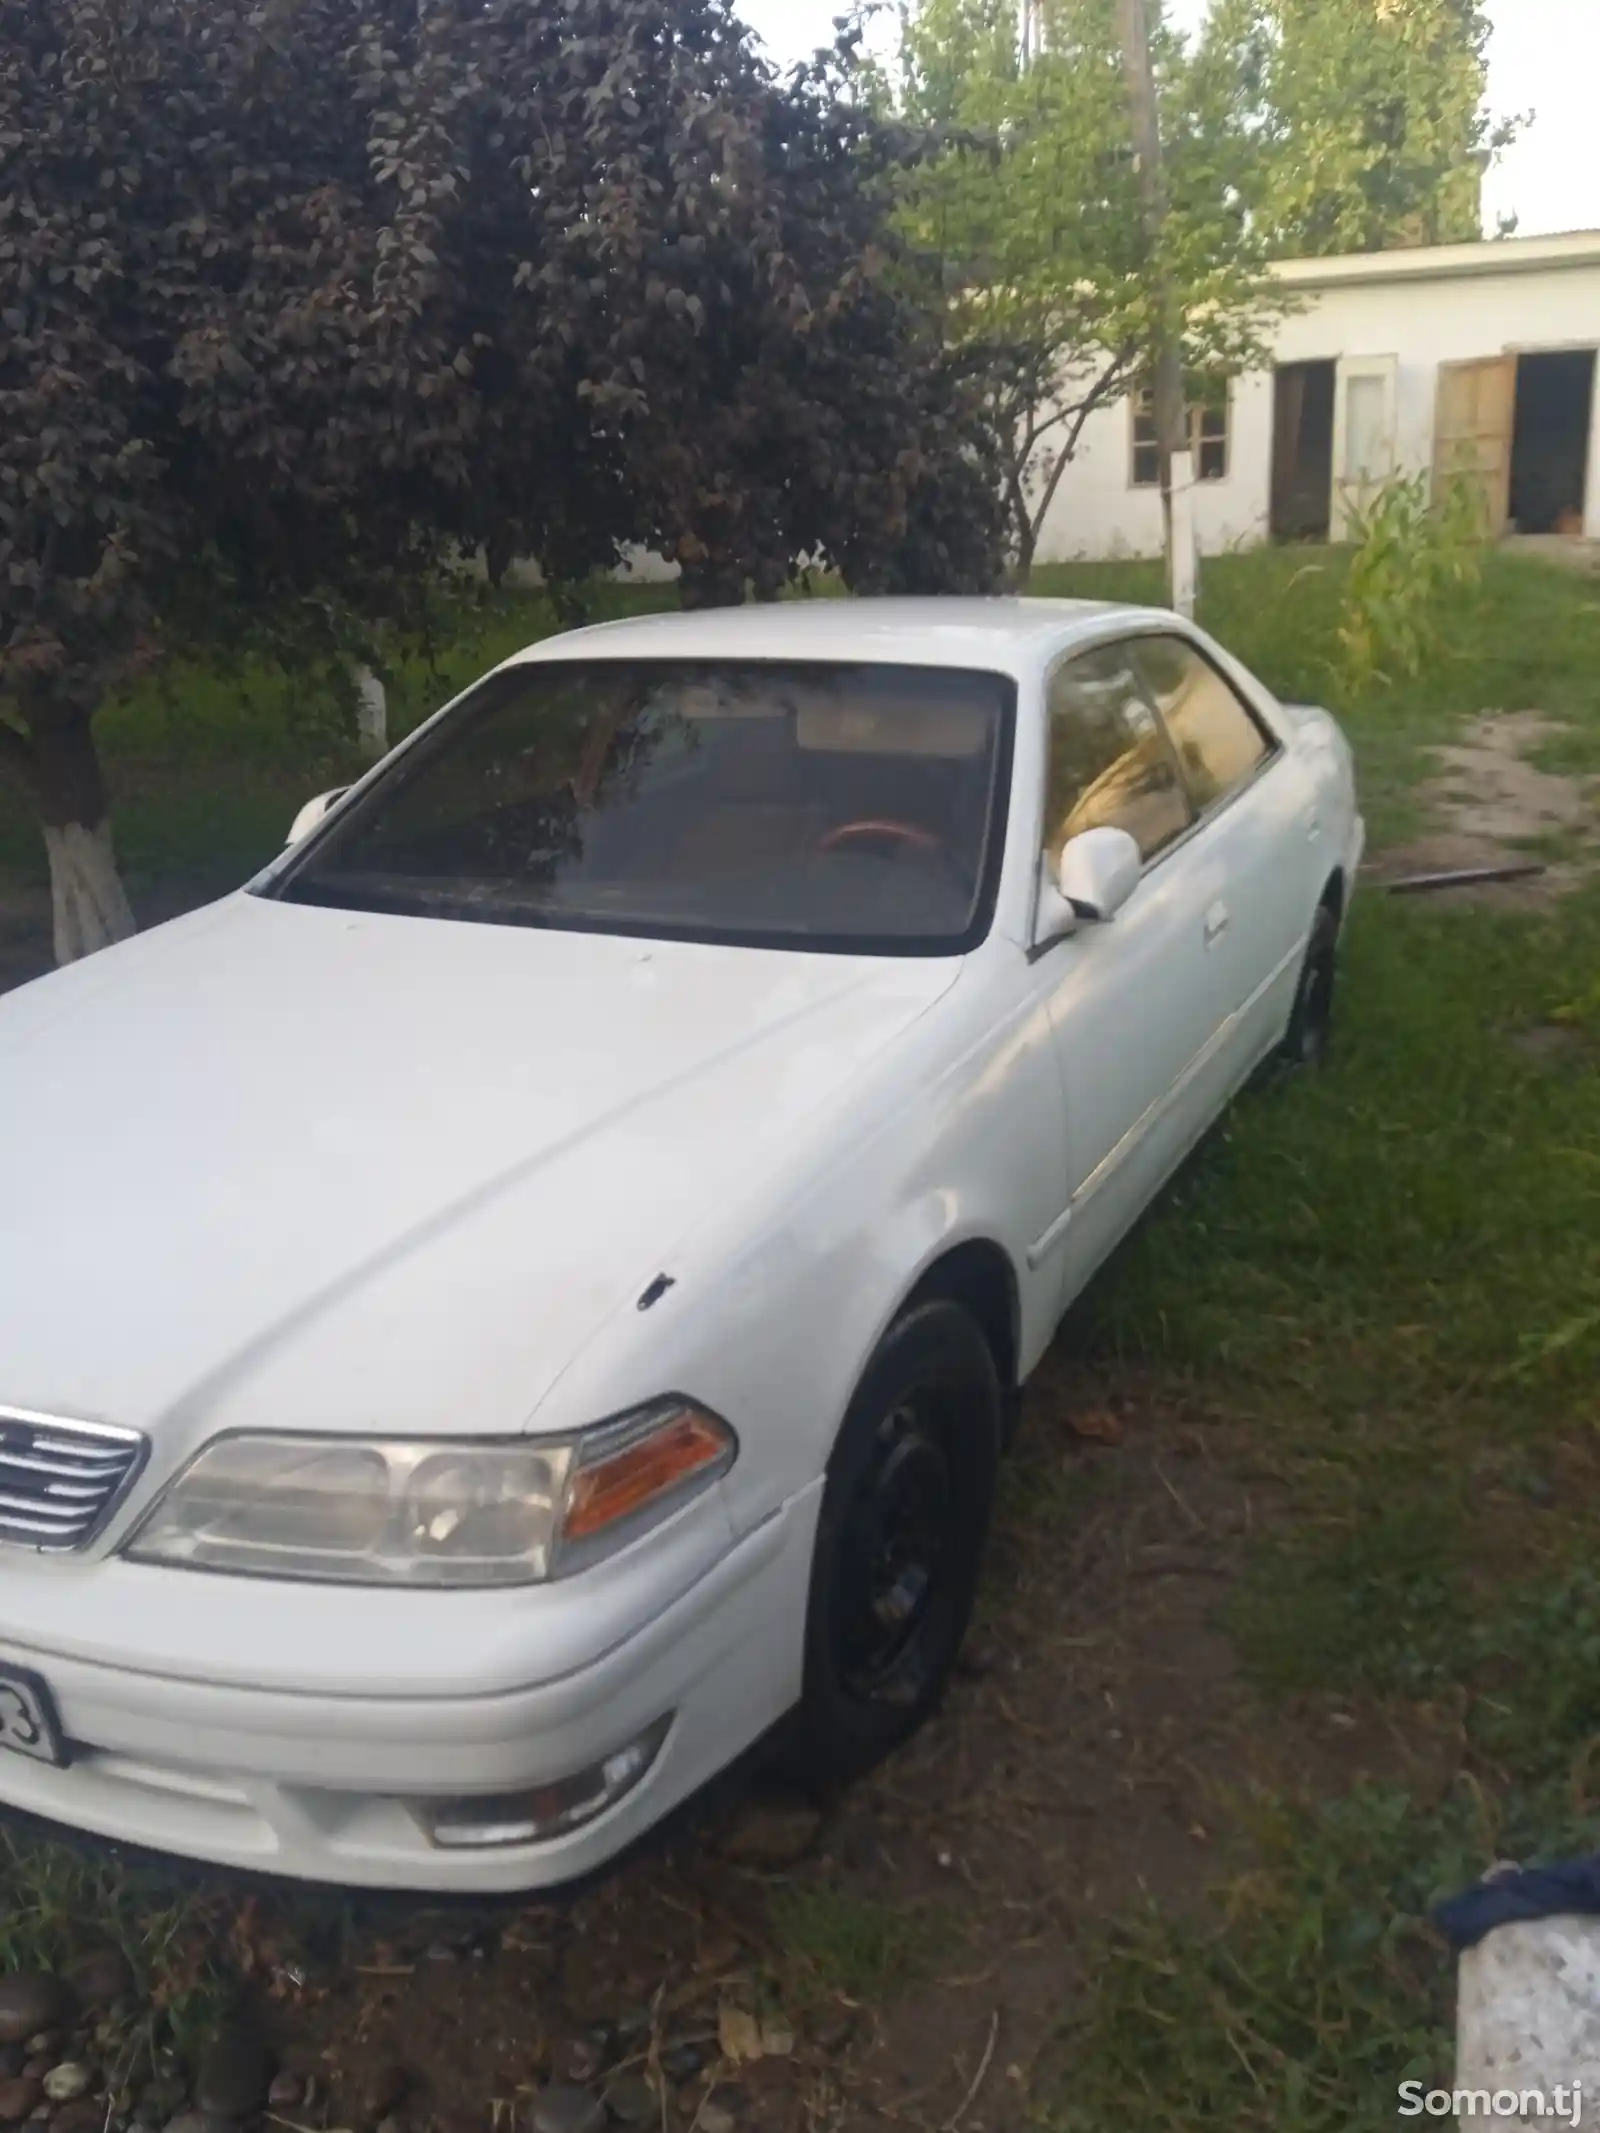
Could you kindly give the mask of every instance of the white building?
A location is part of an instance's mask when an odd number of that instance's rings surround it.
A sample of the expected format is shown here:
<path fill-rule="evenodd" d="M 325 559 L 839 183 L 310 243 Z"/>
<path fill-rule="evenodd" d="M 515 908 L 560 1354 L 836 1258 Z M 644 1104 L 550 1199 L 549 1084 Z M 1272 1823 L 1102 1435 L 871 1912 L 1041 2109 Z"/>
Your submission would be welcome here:
<path fill-rule="evenodd" d="M 1288 262 L 1276 269 L 1300 304 L 1274 331 L 1273 368 L 1238 377 L 1210 408 L 1191 410 L 1197 532 L 1203 554 L 1273 540 L 1339 538 L 1346 496 L 1364 494 L 1394 471 L 1467 470 L 1481 483 L 1491 525 L 1498 531 L 1600 537 L 1600 231 Z M 1040 562 L 1161 553 L 1162 522 L 1149 413 L 1127 399 L 1091 417 L 1046 517 L 1037 549 Z"/>

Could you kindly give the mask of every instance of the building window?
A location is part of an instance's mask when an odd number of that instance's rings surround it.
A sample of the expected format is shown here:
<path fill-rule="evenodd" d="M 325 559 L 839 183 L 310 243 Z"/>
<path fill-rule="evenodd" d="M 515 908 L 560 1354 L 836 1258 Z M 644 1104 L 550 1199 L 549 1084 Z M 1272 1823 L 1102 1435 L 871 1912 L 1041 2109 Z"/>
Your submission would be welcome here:
<path fill-rule="evenodd" d="M 1213 388 L 1204 401 L 1189 405 L 1185 411 L 1186 430 L 1199 482 L 1224 481 L 1228 472 L 1229 444 L 1229 392 L 1225 384 Z M 1152 389 L 1144 386 L 1133 395 L 1132 486 L 1155 487 L 1159 481 L 1159 461 Z"/>

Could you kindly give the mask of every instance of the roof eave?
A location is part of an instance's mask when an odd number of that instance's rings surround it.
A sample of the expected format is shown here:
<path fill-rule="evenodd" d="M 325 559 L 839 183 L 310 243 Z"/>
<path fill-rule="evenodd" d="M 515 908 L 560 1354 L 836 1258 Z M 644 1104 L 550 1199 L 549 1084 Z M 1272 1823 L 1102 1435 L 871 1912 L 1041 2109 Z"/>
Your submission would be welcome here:
<path fill-rule="evenodd" d="M 1600 267 L 1600 231 L 1580 231 L 1551 236 L 1497 239 L 1454 245 L 1407 248 L 1384 252 L 1294 259 L 1274 263 L 1273 274 L 1290 289 L 1313 290 L 1412 281 L 1473 278 Z"/>

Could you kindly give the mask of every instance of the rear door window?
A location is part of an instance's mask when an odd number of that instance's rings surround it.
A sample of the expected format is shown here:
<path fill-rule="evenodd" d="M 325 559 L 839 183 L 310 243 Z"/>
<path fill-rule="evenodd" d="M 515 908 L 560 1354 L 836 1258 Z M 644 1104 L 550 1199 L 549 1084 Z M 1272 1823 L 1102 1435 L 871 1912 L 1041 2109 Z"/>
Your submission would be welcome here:
<path fill-rule="evenodd" d="M 1136 640 L 1131 652 L 1145 689 L 1161 714 L 1197 811 L 1210 811 L 1255 776 L 1276 747 L 1232 685 L 1195 645 L 1176 636 L 1157 635 Z"/>

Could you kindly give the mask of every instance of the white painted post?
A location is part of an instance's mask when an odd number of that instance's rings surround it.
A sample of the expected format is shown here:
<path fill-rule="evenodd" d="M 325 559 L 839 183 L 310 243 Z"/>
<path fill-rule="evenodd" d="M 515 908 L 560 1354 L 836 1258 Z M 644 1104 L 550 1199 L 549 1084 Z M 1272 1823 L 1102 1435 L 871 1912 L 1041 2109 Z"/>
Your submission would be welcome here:
<path fill-rule="evenodd" d="M 1589 434 L 1588 492 L 1584 507 L 1584 536 L 1591 541 L 1600 541 L 1600 361 L 1596 361 Z"/>
<path fill-rule="evenodd" d="M 388 751 L 387 704 L 384 683 L 366 663 L 357 663 L 352 670 L 358 701 L 358 738 L 361 752 L 374 760 Z"/>
<path fill-rule="evenodd" d="M 1195 508 L 1194 458 L 1191 451 L 1175 452 L 1172 459 L 1172 603 L 1175 610 L 1187 620 L 1195 617 L 1199 584 L 1199 552 Z"/>
<path fill-rule="evenodd" d="M 1519 2127 L 1586 2124 L 1600 2109 L 1600 1917 L 1562 1916 L 1501 1926 L 1461 1955 L 1458 1978 L 1456 2090 L 1489 2094 L 1491 2123 Z"/>

